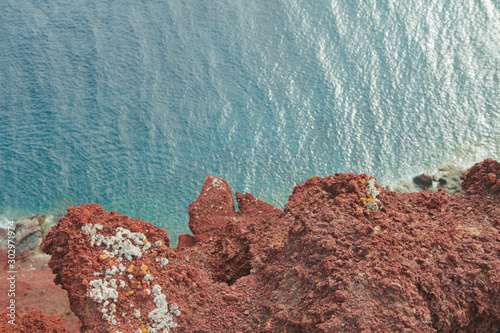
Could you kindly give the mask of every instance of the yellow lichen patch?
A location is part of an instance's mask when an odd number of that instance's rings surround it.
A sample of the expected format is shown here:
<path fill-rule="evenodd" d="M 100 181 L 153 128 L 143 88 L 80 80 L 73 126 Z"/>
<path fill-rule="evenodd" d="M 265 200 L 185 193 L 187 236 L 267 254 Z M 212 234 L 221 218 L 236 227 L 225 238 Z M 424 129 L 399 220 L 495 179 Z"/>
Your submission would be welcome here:
<path fill-rule="evenodd" d="M 129 296 L 133 294 L 135 292 L 132 290 L 128 292 L 125 294 L 125 296 Z"/>
<path fill-rule="evenodd" d="M 365 183 L 365 179 L 360 179 L 359 182 L 360 180 L 361 184 L 364 184 Z"/>
<path fill-rule="evenodd" d="M 145 326 L 142 324 L 141 323 L 141 328 L 140 328 L 143 333 L 149 333 L 149 326 Z"/>
<path fill-rule="evenodd" d="M 369 203 L 372 202 L 370 203 L 374 203 L 377 201 L 373 198 L 371 198 L 361 197 L 360 200 L 363 204 Z"/>
<path fill-rule="evenodd" d="M 100 258 L 103 260 L 107 259 L 108 256 L 104 254 L 103 254 L 99 256 L 101 257 Z"/>
<path fill-rule="evenodd" d="M 134 266 L 132 263 L 127 269 L 128 272 L 132 272 L 134 267 Z"/>
<path fill-rule="evenodd" d="M 142 241 L 145 245 L 147 243 L 147 239 L 145 239 Z"/>
<path fill-rule="evenodd" d="M 141 270 L 145 272 L 146 274 L 151 275 L 149 271 L 148 272 L 148 268 L 147 265 L 143 264 L 141 264 Z"/>

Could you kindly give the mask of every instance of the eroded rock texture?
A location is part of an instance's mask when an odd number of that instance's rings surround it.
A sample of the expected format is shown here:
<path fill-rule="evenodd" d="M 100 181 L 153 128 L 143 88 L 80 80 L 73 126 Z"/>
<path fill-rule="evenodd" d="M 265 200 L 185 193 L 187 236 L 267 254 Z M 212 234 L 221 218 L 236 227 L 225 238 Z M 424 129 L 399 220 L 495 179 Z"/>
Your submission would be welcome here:
<path fill-rule="evenodd" d="M 198 199 L 189 207 L 190 227 L 194 235 L 181 235 L 178 249 L 171 249 L 167 232 L 149 223 L 133 219 L 115 212 L 107 213 L 96 203 L 68 208 L 68 212 L 49 233 L 43 250 L 53 256 L 49 264 L 57 276 L 56 282 L 68 291 L 71 307 L 82 323 L 82 332 L 416 332 L 499 332 L 500 328 L 500 204 L 498 185 L 500 166 L 496 161 L 487 160 L 476 165 L 463 175 L 462 193 L 450 195 L 444 191 L 401 194 L 384 190 L 366 175 L 338 174 L 324 178 L 316 177 L 296 186 L 283 211 L 257 199 L 253 195 L 236 193 L 239 209 L 236 213 L 229 185 L 219 178 L 208 176 Z"/>
<path fill-rule="evenodd" d="M 0 314 L 0 332 L 19 333 L 66 333 L 68 332 L 65 327 L 61 318 L 55 316 L 47 315 L 38 310 L 32 310 L 23 315 L 17 311 L 12 312 L 7 309 Z"/>

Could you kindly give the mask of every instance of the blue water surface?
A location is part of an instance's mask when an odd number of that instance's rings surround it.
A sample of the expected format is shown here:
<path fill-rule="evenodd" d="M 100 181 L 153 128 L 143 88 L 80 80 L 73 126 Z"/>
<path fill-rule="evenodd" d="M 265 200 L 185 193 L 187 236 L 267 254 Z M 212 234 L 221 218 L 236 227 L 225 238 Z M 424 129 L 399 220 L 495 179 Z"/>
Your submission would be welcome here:
<path fill-rule="evenodd" d="M 188 231 L 187 205 L 196 199 L 207 173 L 227 180 L 235 191 L 250 192 L 282 209 L 294 185 L 312 176 L 324 176 L 338 172 L 364 173 L 375 176 L 379 183 L 388 183 L 451 161 L 467 165 L 489 157 L 500 159 L 500 9 L 497 1 L 487 0 L 452 2 L 442 0 L 294 1 L 202 1 L 4 0 L 0 2 L 0 211 L 3 221 L 40 213 L 63 214 L 67 206 L 92 202 L 166 228 L 172 239 Z"/>

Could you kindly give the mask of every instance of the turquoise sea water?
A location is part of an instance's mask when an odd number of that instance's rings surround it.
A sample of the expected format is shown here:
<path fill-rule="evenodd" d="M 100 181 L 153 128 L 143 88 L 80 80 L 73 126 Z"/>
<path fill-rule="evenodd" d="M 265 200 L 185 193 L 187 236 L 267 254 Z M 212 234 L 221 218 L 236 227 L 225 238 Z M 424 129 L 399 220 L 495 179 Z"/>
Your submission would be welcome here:
<path fill-rule="evenodd" d="M 451 161 L 467 165 L 489 157 L 500 159 L 500 5 L 492 0 L 460 1 L 428 0 L 308 1 L 292 0 L 270 1 L 201 1 L 3 0 L 0 4 L 0 221 L 41 213 L 63 214 L 67 206 L 92 202 L 166 228 L 172 238 L 188 231 L 187 205 L 196 199 L 207 173 L 228 180 L 234 191 L 249 192 L 281 208 L 295 184 L 313 176 L 324 176 L 338 172 L 365 173 L 377 177 L 379 183 L 389 183 Z"/>

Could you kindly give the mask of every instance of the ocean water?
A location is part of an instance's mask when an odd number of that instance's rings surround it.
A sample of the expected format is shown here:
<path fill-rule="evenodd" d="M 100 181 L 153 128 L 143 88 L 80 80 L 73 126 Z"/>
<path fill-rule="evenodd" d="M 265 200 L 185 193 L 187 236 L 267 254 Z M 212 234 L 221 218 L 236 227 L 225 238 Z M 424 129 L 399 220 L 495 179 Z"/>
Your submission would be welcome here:
<path fill-rule="evenodd" d="M 452 161 L 468 166 L 487 157 L 500 159 L 500 4 L 493 0 L 458 1 L 430 0 L 305 1 L 297 0 L 257 1 L 104 0 L 1 0 L 0 5 L 0 214 L 2 222 L 40 213 L 62 216 L 67 206 L 95 202 L 106 208 L 165 227 L 175 242 L 178 234 L 189 232 L 187 206 L 196 199 L 207 173 L 227 180 L 234 191 L 249 192 L 281 209 L 295 185 L 310 177 L 345 172 L 364 173 L 375 176 L 380 184 L 390 183 Z"/>

